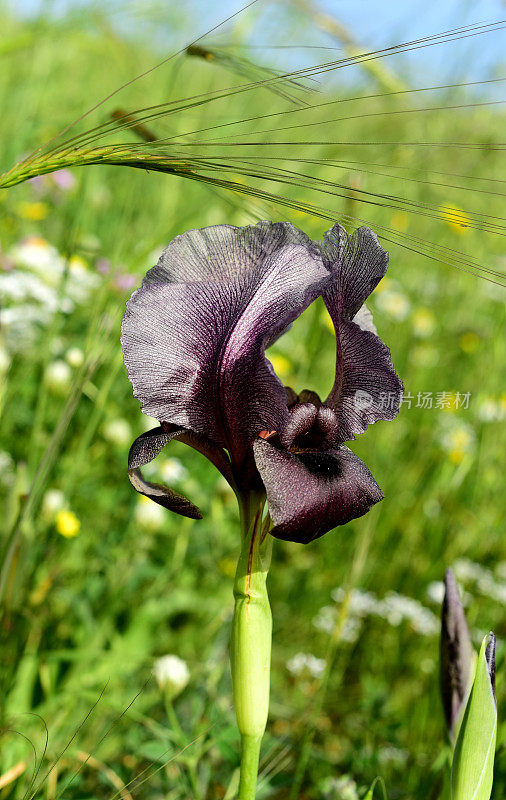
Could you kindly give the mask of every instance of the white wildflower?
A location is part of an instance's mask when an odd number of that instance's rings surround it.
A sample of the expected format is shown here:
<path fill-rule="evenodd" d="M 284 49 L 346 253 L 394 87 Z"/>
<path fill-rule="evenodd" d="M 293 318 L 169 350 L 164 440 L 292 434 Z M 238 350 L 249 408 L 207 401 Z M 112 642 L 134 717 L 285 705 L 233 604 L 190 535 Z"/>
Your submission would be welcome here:
<path fill-rule="evenodd" d="M 39 237 L 32 237 L 12 248 L 7 256 L 17 269 L 0 274 L 0 293 L 4 299 L 4 307 L 1 312 L 1 325 L 6 328 L 9 341 L 13 341 L 13 349 L 17 350 L 30 343 L 37 335 L 36 326 L 48 323 L 54 313 L 58 311 L 68 314 L 73 312 L 76 303 L 83 303 L 88 300 L 92 291 L 100 281 L 100 277 L 89 270 L 84 260 L 76 255 L 67 260 L 61 256 L 55 248 Z"/>
<path fill-rule="evenodd" d="M 30 300 L 38 302 L 46 306 L 49 311 L 54 311 L 58 306 L 58 301 L 57 294 L 54 289 L 43 282 L 37 275 L 27 272 L 18 270 L 0 274 L 0 288 L 4 304 L 7 300 L 18 303 L 25 302 Z"/>
<path fill-rule="evenodd" d="M 16 345 L 18 338 L 24 339 L 26 333 L 30 334 L 34 333 L 34 327 L 39 324 L 43 324 L 49 321 L 51 315 L 43 306 L 27 305 L 16 305 L 16 306 L 0 308 L 0 326 L 4 331 L 10 345 Z"/>
<path fill-rule="evenodd" d="M 107 441 L 119 447 L 124 447 L 131 444 L 133 437 L 132 430 L 127 420 L 120 418 L 116 418 L 105 422 L 102 427 L 102 434 Z"/>
<path fill-rule="evenodd" d="M 59 278 L 62 274 L 64 261 L 56 249 L 41 237 L 30 237 L 11 249 L 9 255 L 16 265 L 25 267 L 41 274 L 46 279 L 53 274 Z"/>
<path fill-rule="evenodd" d="M 0 484 L 7 487 L 12 485 L 15 479 L 14 470 L 15 465 L 12 457 L 7 451 L 0 451 Z"/>
<path fill-rule="evenodd" d="M 326 663 L 325 659 L 320 659 L 311 654 L 302 653 L 298 653 L 286 663 L 287 670 L 297 677 L 306 671 L 312 678 L 320 678 L 325 669 Z"/>
<path fill-rule="evenodd" d="M 445 587 L 443 581 L 434 581 L 429 584 L 426 590 L 426 595 L 430 601 L 437 605 L 441 605 L 444 599 Z M 459 585 L 459 592 L 462 604 L 466 607 L 469 606 L 472 600 L 472 595 L 464 591 Z"/>
<path fill-rule="evenodd" d="M 313 620 L 313 624 L 317 629 L 329 634 L 333 633 L 336 627 L 338 617 L 336 608 L 331 606 L 326 606 L 321 608 Z M 358 639 L 362 626 L 361 618 L 357 616 L 352 616 L 351 611 L 344 621 L 341 628 L 339 637 L 341 641 L 353 643 Z"/>
<path fill-rule="evenodd" d="M 138 526 L 149 532 L 155 532 L 161 529 L 165 523 L 166 519 L 166 513 L 163 507 L 152 501 L 148 497 L 140 496 L 135 510 L 135 520 Z"/>
<path fill-rule="evenodd" d="M 350 643 L 354 643 L 359 637 L 362 627 L 362 620 L 356 617 L 350 616 L 346 618 L 340 634 L 340 640 Z"/>
<path fill-rule="evenodd" d="M 432 635 L 439 632 L 440 624 L 438 619 L 430 610 L 414 599 L 391 591 L 381 600 L 373 593 L 354 588 L 348 600 L 349 618 L 360 620 L 368 616 L 378 616 L 384 618 L 391 626 L 398 626 L 404 621 L 409 621 L 414 630 L 423 635 Z M 339 587 L 332 592 L 333 599 L 339 604 L 343 602 L 346 596 L 343 588 Z"/>
<path fill-rule="evenodd" d="M 410 304 L 408 299 L 401 292 L 391 291 L 387 289 L 376 296 L 376 304 L 377 308 L 386 313 L 394 319 L 398 321 L 403 321 L 408 316 L 410 309 Z"/>
<path fill-rule="evenodd" d="M 378 603 L 378 599 L 374 593 L 357 589 L 353 589 L 348 600 L 349 604 L 349 613 L 361 617 L 365 617 L 370 614 L 374 614 Z M 336 603 L 342 603 L 346 596 L 345 592 L 340 586 L 330 594 Z"/>
<path fill-rule="evenodd" d="M 159 464 L 159 472 L 163 481 L 169 484 L 181 481 L 188 475 L 187 470 L 179 460 L 174 458 L 166 458 Z"/>
<path fill-rule="evenodd" d="M 42 517 L 48 522 L 53 522 L 58 512 L 62 510 L 67 506 L 67 502 L 64 493 L 57 489 L 48 489 L 45 493 L 42 501 L 41 510 Z"/>
<path fill-rule="evenodd" d="M 426 594 L 429 600 L 438 605 L 441 605 L 443 601 L 445 593 L 445 587 L 443 581 L 433 581 L 428 585 L 426 590 Z"/>
<path fill-rule="evenodd" d="M 14 463 L 12 457 L 8 452 L 4 451 L 0 451 L 0 472 L 2 472 L 13 469 Z"/>
<path fill-rule="evenodd" d="M 448 429 L 442 437 L 441 441 L 443 448 L 450 452 L 455 450 L 464 452 L 468 452 L 474 446 L 475 438 L 475 433 L 471 426 L 461 422 L 455 423 L 449 418 L 447 419 L 451 420 L 447 423 Z"/>
<path fill-rule="evenodd" d="M 65 355 L 65 359 L 70 366 L 76 369 L 82 366 L 84 362 L 84 353 L 80 348 L 76 347 L 72 347 L 67 351 Z"/>
<path fill-rule="evenodd" d="M 439 633 L 440 627 L 439 619 L 428 609 L 414 599 L 394 592 L 389 592 L 385 597 L 382 604 L 385 610 L 385 615 L 388 621 L 393 625 L 397 625 L 404 620 L 408 620 L 415 631 L 423 635 L 433 635 Z"/>
<path fill-rule="evenodd" d="M 10 356 L 8 352 L 4 347 L 0 345 L 0 376 L 4 376 L 8 371 L 10 367 L 11 361 Z"/>
<path fill-rule="evenodd" d="M 85 260 L 79 256 L 74 255 L 70 257 L 67 265 L 68 271 L 68 275 L 67 282 L 65 286 L 66 292 L 73 301 L 78 304 L 84 304 L 88 299 L 92 290 L 96 288 L 100 282 L 100 277 L 96 274 L 90 271 Z"/>
<path fill-rule="evenodd" d="M 322 782 L 321 789 L 325 800 L 359 800 L 358 788 L 356 783 L 351 776 L 345 775 L 340 777 L 328 777 Z"/>
<path fill-rule="evenodd" d="M 318 613 L 313 619 L 313 624 L 317 629 L 331 634 L 334 629 L 336 621 L 336 609 L 330 606 L 325 606 L 320 609 Z"/>
<path fill-rule="evenodd" d="M 162 657 L 156 660 L 153 667 L 153 673 L 161 690 L 169 695 L 171 699 L 175 698 L 185 689 L 189 682 L 190 678 L 190 674 L 189 669 L 185 661 L 175 655 L 170 654 Z"/>
<path fill-rule="evenodd" d="M 407 751 L 391 746 L 379 748 L 378 757 L 379 762 L 382 764 L 392 763 L 401 766 L 407 762 L 409 755 Z"/>
<path fill-rule="evenodd" d="M 453 571 L 457 580 L 464 582 L 469 582 L 478 581 L 482 578 L 486 578 L 487 571 L 478 564 L 468 559 L 462 558 L 456 561 L 453 566 Z"/>
<path fill-rule="evenodd" d="M 44 375 L 44 379 L 49 390 L 57 394 L 64 394 L 69 388 L 71 383 L 72 375 L 71 369 L 65 361 L 59 359 L 50 363 L 47 367 Z"/>
<path fill-rule="evenodd" d="M 484 423 L 503 421 L 506 417 L 506 412 L 502 404 L 492 397 L 488 397 L 480 401 L 477 410 L 477 415 L 479 420 Z"/>

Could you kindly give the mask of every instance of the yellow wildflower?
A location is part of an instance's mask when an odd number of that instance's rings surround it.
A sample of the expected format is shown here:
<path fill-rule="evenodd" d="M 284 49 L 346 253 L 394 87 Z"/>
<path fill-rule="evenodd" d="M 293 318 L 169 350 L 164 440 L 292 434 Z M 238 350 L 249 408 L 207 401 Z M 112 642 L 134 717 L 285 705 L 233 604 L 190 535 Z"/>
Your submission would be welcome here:
<path fill-rule="evenodd" d="M 83 271 L 88 269 L 88 265 L 85 259 L 75 254 L 70 257 L 69 262 L 69 269 L 79 273 Z"/>
<path fill-rule="evenodd" d="M 429 309 L 421 307 L 415 310 L 412 316 L 413 329 L 416 336 L 420 338 L 428 338 L 433 332 L 436 325 L 436 319 L 433 313 Z"/>
<path fill-rule="evenodd" d="M 478 350 L 480 343 L 480 339 L 478 335 L 473 331 L 468 331 L 461 335 L 460 340 L 460 346 L 463 351 L 468 354 L 472 354 Z"/>
<path fill-rule="evenodd" d="M 439 207 L 439 211 L 442 218 L 454 231 L 460 234 L 464 234 L 468 232 L 468 229 L 472 221 L 469 215 L 462 209 L 452 204 L 446 204 Z"/>
<path fill-rule="evenodd" d="M 467 453 L 473 449 L 475 442 L 475 437 L 473 429 L 469 425 L 461 424 L 454 427 L 448 431 L 443 437 L 442 441 L 443 447 L 447 450 L 449 459 L 453 464 L 457 465 L 461 463 Z"/>
<path fill-rule="evenodd" d="M 21 202 L 16 205 L 16 211 L 19 217 L 32 221 L 40 221 L 46 218 L 50 211 L 49 205 L 47 203 L 40 201 L 35 202 Z"/>
<path fill-rule="evenodd" d="M 400 211 L 396 211 L 392 216 L 390 224 L 392 229 L 399 232 L 403 232 L 407 230 L 409 220 L 407 213 Z"/>
<path fill-rule="evenodd" d="M 60 510 L 56 516 L 56 528 L 59 533 L 66 538 L 72 538 L 78 535 L 80 530 L 81 524 L 74 512 L 65 510 Z"/>

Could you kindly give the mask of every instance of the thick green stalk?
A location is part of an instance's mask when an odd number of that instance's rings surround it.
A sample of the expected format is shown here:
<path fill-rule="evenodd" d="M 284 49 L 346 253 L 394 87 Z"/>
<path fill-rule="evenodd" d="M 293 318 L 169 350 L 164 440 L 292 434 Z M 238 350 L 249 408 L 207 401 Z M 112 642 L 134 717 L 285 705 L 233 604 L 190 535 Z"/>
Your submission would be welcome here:
<path fill-rule="evenodd" d="M 243 514 L 244 527 L 242 545 L 234 585 L 235 604 L 231 640 L 231 662 L 234 702 L 238 727 L 241 735 L 242 752 L 239 791 L 239 800 L 254 800 L 256 788 L 260 747 L 267 721 L 269 702 L 272 619 L 266 586 L 266 579 L 272 552 L 272 537 L 268 534 L 262 539 L 261 505 L 253 520 L 248 523 L 249 514 Z"/>

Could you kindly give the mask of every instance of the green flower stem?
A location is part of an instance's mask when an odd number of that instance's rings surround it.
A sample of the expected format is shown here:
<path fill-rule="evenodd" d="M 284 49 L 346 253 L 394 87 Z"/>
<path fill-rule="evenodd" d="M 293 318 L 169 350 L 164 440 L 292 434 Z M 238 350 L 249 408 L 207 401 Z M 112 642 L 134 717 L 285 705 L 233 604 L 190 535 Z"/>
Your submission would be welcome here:
<path fill-rule="evenodd" d="M 269 702 L 272 619 L 266 586 L 266 580 L 271 558 L 273 539 L 268 533 L 262 540 L 262 505 L 260 505 L 253 519 L 249 519 L 249 513 L 242 507 L 243 540 L 234 583 L 235 604 L 231 640 L 231 664 L 234 700 L 237 722 L 241 737 L 242 751 L 238 800 L 254 800 L 256 788 L 260 748 L 267 721 Z"/>
<path fill-rule="evenodd" d="M 256 795 L 256 790 L 259 758 L 262 736 L 257 737 L 242 735 L 241 740 L 242 749 L 238 800 L 253 800 Z"/>

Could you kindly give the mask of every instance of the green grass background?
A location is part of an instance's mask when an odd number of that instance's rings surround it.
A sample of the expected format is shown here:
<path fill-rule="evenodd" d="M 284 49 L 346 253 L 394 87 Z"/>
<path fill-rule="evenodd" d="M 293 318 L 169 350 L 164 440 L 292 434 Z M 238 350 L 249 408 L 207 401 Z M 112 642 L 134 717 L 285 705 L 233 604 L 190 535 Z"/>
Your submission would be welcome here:
<path fill-rule="evenodd" d="M 42 237 L 65 256 L 78 255 L 101 280 L 90 298 L 70 315 L 56 312 L 30 345 L 3 343 L 14 352 L 3 386 L 1 449 L 13 459 L 2 480 L 4 543 L 40 462 L 48 467 L 23 528 L 8 586 L 8 606 L 3 615 L 1 659 L 2 725 L 0 776 L 22 761 L 26 772 L 0 791 L 1 798 L 22 797 L 28 786 L 32 762 L 31 739 L 42 762 L 36 797 L 111 798 L 119 791 L 109 770 L 137 797 L 188 798 L 188 771 L 196 770 L 202 798 L 223 798 L 239 761 L 227 660 L 234 564 L 238 554 L 238 520 L 234 502 L 207 461 L 180 444 L 171 444 L 167 455 L 181 460 L 188 472 L 177 486 L 203 509 L 204 520 L 192 523 L 167 513 L 156 531 L 137 524 L 138 498 L 126 478 L 127 443 L 114 444 L 103 434 L 111 420 L 127 420 L 134 438 L 146 427 L 120 359 L 119 326 L 128 293 L 115 287 L 116 272 L 142 276 L 167 241 L 185 229 L 223 222 L 248 224 L 252 205 L 239 196 L 221 196 L 194 182 L 126 169 L 97 167 L 74 171 L 76 186 L 69 192 L 46 191 L 41 198 L 29 183 L 0 194 L 0 257 L 5 270 L 10 249 L 28 235 Z M 290 674 L 285 663 L 299 651 L 328 658 L 329 635 L 316 629 L 312 620 L 338 586 L 354 585 L 382 597 L 393 591 L 415 599 L 439 613 L 426 594 L 429 583 L 442 579 L 446 567 L 462 557 L 493 571 L 504 591 L 504 421 L 483 422 L 478 409 L 489 398 L 504 402 L 504 295 L 489 283 L 392 246 L 388 288 L 410 304 L 403 320 L 389 314 L 377 293 L 372 300 L 376 325 L 409 392 L 471 392 L 470 408 L 454 412 L 403 407 L 395 422 L 377 424 L 351 445 L 380 483 L 387 498 L 368 515 L 306 547 L 276 542 L 269 583 L 274 622 L 271 714 L 264 749 L 259 797 L 287 798 L 306 734 L 317 726 L 300 798 L 353 798 L 352 789 L 328 780 L 350 775 L 362 794 L 378 774 L 384 777 L 389 798 L 437 798 L 446 739 L 438 694 L 438 637 L 419 635 L 407 621 L 395 627 L 382 617 L 367 617 L 356 642 L 339 642 L 320 712 L 318 679 Z M 119 84 L 154 63 L 147 41 L 123 37 L 101 17 L 85 11 L 54 21 L 21 22 L 4 15 L 0 53 L 0 173 Z M 500 128 L 499 112 L 483 108 L 450 114 L 398 115 L 393 134 L 391 118 L 354 118 L 339 124 L 342 139 L 453 140 L 481 142 L 480 151 L 425 153 L 416 167 L 498 176 L 500 155 L 488 146 Z M 317 302 L 275 347 L 284 380 L 298 390 L 311 387 L 323 393 L 332 385 L 334 339 Z M 496 269 L 504 258 L 502 243 L 478 230 L 457 231 L 440 218 L 407 217 L 355 201 L 335 201 L 335 208 L 383 225 L 406 226 L 409 233 L 465 251 Z M 181 57 L 120 98 L 127 108 L 211 90 L 239 80 L 217 67 Z M 471 629 L 485 634 L 492 627 L 498 635 L 498 705 L 503 717 L 504 603 L 470 580 L 467 615 Z M 182 730 L 175 731 L 151 672 L 156 657 L 173 652 L 188 661 L 192 680 L 174 705 Z M 215 117 L 212 106 L 164 122 L 171 131 L 264 111 L 280 99 L 262 91 L 221 104 Z M 56 394 L 43 380 L 48 364 L 74 346 L 93 356 L 95 368 L 88 377 L 75 370 L 76 406 L 70 414 L 65 411 L 70 389 Z M 65 539 L 41 513 L 41 501 L 48 488 L 62 489 L 81 526 L 78 537 Z M 387 165 L 408 164 L 420 157 L 416 148 L 383 146 L 375 157 Z M 328 227 L 321 220 L 277 210 L 278 218 L 288 218 L 317 239 Z M 469 430 L 473 440 L 461 457 L 452 456 L 445 442 L 452 428 Z M 506 782 L 503 724 L 499 734 L 494 798 L 504 797 Z M 418 200 L 445 204 L 449 192 L 418 182 L 413 190 Z M 487 195 L 472 194 L 470 181 L 459 205 L 489 211 Z M 432 313 L 436 327 L 425 339 L 416 335 L 416 318 Z M 391 178 L 361 175 L 362 187 L 394 189 Z M 110 259 L 112 274 L 103 277 L 95 270 L 98 258 Z M 28 219 L 36 202 L 47 204 L 40 220 Z M 366 105 L 368 112 L 393 101 L 381 98 Z M 314 157 L 339 155 L 315 144 Z M 83 762 L 81 752 L 95 757 L 76 774 Z M 365 73 L 360 91 L 371 90 Z M 50 739 L 44 754 L 44 725 Z M 52 439 L 61 419 L 61 437 Z M 343 183 L 354 176 L 343 170 Z"/>

